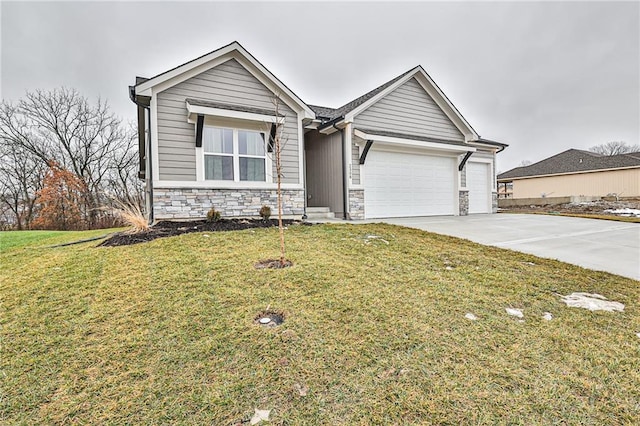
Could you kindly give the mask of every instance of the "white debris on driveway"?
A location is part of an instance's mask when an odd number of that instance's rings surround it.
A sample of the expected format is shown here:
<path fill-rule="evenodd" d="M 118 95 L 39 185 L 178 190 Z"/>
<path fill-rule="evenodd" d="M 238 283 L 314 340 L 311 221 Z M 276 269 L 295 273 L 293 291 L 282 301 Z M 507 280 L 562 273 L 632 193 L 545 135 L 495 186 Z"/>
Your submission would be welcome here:
<path fill-rule="evenodd" d="M 465 313 L 465 318 L 472 321 L 476 321 L 478 319 L 475 315 L 471 313 L 467 313 L 466 315 Z"/>
<path fill-rule="evenodd" d="M 521 309 L 511 308 L 505 308 L 506 311 L 509 315 L 518 317 L 519 318 L 523 318 L 524 316 L 524 315 Z"/>
<path fill-rule="evenodd" d="M 603 295 L 578 292 L 575 292 L 566 296 L 561 296 L 562 301 L 567 304 L 568 307 L 575 307 L 584 308 L 593 311 L 601 310 L 608 311 L 624 311 L 624 304 L 613 301 L 608 301 Z"/>

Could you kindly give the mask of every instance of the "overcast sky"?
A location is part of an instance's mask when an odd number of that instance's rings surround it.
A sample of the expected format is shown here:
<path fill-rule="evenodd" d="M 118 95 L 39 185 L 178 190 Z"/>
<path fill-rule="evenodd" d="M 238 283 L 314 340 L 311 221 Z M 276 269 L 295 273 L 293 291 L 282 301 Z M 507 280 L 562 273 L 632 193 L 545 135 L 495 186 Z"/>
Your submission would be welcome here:
<path fill-rule="evenodd" d="M 105 97 L 119 116 L 133 121 L 136 107 L 128 99 L 127 86 L 134 83 L 136 75 L 151 77 L 236 40 L 307 103 L 336 108 L 420 63 L 482 137 L 508 143 L 510 147 L 498 156 L 498 171 L 506 171 L 524 160 L 537 161 L 570 148 L 586 149 L 593 145 L 615 140 L 640 143 L 640 2 L 494 2 L 330 3 L 110 2 L 0 2 L 1 23 L 1 98 L 16 101 L 28 90 L 73 87 L 90 98 Z"/>

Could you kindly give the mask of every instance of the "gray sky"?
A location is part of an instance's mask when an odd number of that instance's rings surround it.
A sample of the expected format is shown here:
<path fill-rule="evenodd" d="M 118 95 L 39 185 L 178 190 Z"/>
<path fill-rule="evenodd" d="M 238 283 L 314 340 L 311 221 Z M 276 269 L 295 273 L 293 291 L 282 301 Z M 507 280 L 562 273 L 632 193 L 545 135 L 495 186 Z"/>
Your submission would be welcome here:
<path fill-rule="evenodd" d="M 509 148 L 498 156 L 500 172 L 516 166 L 523 160 L 537 161 L 569 148 L 583 148 L 618 139 L 633 144 L 640 142 L 640 2 L 546 2 L 526 3 L 504 2 L 323 3 L 115 2 L 56 2 L 34 3 L 1 1 L 0 6 L 1 20 L 1 89 L 3 99 L 17 100 L 28 90 L 73 87 L 90 98 L 105 97 L 119 116 L 133 121 L 136 109 L 127 97 L 127 86 L 133 83 L 136 75 L 150 77 L 236 40 L 306 102 L 335 108 L 357 97 L 420 63 L 481 136 L 510 144 Z"/>

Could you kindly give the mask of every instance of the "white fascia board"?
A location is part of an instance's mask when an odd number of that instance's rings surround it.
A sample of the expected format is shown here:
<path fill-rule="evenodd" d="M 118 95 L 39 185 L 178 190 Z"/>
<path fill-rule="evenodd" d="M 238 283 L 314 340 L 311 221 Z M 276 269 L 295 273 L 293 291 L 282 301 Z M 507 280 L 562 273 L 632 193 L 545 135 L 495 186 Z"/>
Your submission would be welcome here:
<path fill-rule="evenodd" d="M 340 120 L 332 125 L 325 128 L 319 131 L 321 134 L 325 135 L 329 135 L 335 132 L 339 129 L 341 130 L 345 127 L 346 123 L 346 121 L 344 120 Z M 337 126 L 338 128 L 337 130 L 336 128 Z"/>
<path fill-rule="evenodd" d="M 368 140 L 389 145 L 390 145 L 425 148 L 428 149 L 453 153 L 458 153 L 475 152 L 477 148 L 469 147 L 465 147 L 457 145 L 451 145 L 433 142 L 420 141 L 416 140 L 401 138 L 368 134 L 356 129 L 354 133 L 356 136 L 364 141 Z"/>
<path fill-rule="evenodd" d="M 223 56 L 239 48 L 239 44 L 233 42 L 232 44 L 203 56 L 195 60 L 191 61 L 165 73 L 159 75 L 135 86 L 136 95 L 151 96 L 151 88 L 155 87 L 162 83 L 175 79 L 188 72 L 202 67 L 209 64 L 210 62 Z"/>
<path fill-rule="evenodd" d="M 186 105 L 189 116 L 189 122 L 195 123 L 196 117 L 191 116 L 201 114 L 211 116 L 222 117 L 245 120 L 260 122 L 269 122 L 273 123 L 278 122 L 278 118 L 275 116 L 231 110 L 194 105 L 191 105 L 187 100 Z M 284 121 L 284 117 L 280 117 L 280 121 Z"/>
<path fill-rule="evenodd" d="M 404 77 L 376 95 L 349 113 L 345 114 L 345 121 L 353 121 L 356 116 L 405 83 L 415 77 L 418 82 L 445 114 L 449 118 L 465 137 L 465 141 L 478 140 L 479 136 L 470 125 L 451 103 L 444 94 L 422 68 L 423 67 L 417 66 L 414 72 L 409 73 Z"/>
<path fill-rule="evenodd" d="M 235 42 L 230 45 L 197 59 L 135 86 L 136 95 L 150 96 L 175 85 L 223 63 L 232 58 L 237 60 L 263 84 L 276 94 L 284 94 L 287 99 L 282 99 L 294 110 L 304 111 L 303 117 L 315 119 L 315 113 L 299 98 L 251 55 L 239 43 Z"/>
<path fill-rule="evenodd" d="M 500 148 L 494 145 L 485 144 L 480 142 L 474 141 L 471 141 L 467 142 L 469 145 L 485 149 L 495 154 L 498 150 Z"/>
<path fill-rule="evenodd" d="M 304 129 L 307 130 L 314 130 L 318 128 L 321 124 L 322 123 L 321 120 L 315 119 L 308 123 L 309 124 L 304 125 Z"/>
<path fill-rule="evenodd" d="M 396 82 L 382 91 L 359 106 L 353 110 L 345 114 L 345 121 L 353 122 L 355 117 L 356 116 L 377 102 L 385 96 L 400 86 L 405 83 L 414 76 L 417 71 L 417 66 L 416 71 L 409 73 L 401 79 Z"/>
<path fill-rule="evenodd" d="M 480 137 L 471 126 L 450 101 L 430 77 L 420 66 L 416 75 L 416 79 L 441 109 L 454 124 L 465 136 L 465 141 L 469 142 L 470 141 L 479 139 Z"/>

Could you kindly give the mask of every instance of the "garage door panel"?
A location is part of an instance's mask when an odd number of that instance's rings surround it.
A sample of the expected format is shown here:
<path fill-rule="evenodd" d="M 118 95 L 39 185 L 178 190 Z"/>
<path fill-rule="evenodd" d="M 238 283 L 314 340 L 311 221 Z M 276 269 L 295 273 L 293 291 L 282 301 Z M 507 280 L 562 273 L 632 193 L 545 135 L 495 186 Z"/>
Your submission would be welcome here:
<path fill-rule="evenodd" d="M 455 158 L 371 150 L 369 154 L 365 166 L 365 217 L 371 218 L 438 215 L 449 215 L 454 214 L 455 202 Z"/>
<path fill-rule="evenodd" d="M 490 205 L 490 194 L 491 190 L 490 177 L 490 167 L 489 163 L 467 162 L 467 186 L 469 190 L 469 214 L 489 213 L 491 208 Z"/>

